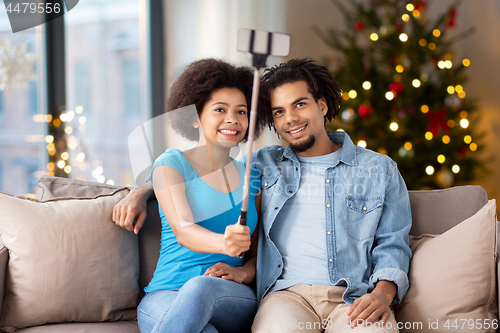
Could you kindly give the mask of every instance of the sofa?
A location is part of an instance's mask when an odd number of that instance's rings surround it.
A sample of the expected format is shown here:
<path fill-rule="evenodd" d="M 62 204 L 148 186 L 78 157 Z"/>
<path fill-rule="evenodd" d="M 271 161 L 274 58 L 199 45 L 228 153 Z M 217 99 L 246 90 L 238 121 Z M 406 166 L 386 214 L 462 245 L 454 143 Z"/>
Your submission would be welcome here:
<path fill-rule="evenodd" d="M 129 189 L 103 184 L 70 179 L 45 176 L 39 179 L 37 200 L 0 193 L 0 330 L 4 332 L 37 333 L 138 332 L 135 308 L 143 295 L 143 290 L 153 276 L 159 254 L 161 226 L 156 199 L 152 198 L 148 201 L 147 219 L 138 236 L 119 228 L 111 220 L 112 206 L 128 193 Z M 488 200 L 485 190 L 478 186 L 461 186 L 447 189 L 424 191 L 409 191 L 413 220 L 410 243 L 414 254 L 410 267 L 410 288 L 402 304 L 395 306 L 396 320 L 401 323 L 400 332 L 494 332 L 498 331 L 498 269 L 497 256 L 499 249 L 495 200 Z"/>

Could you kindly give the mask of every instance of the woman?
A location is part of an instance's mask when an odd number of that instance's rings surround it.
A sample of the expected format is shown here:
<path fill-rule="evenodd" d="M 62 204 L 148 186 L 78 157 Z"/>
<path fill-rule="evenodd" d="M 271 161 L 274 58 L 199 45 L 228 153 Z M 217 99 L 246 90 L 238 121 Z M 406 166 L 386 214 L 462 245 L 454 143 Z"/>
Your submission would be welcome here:
<path fill-rule="evenodd" d="M 153 164 L 152 182 L 159 204 L 162 223 L 161 250 L 154 277 L 145 289 L 146 293 L 138 308 L 138 321 L 141 332 L 242 332 L 250 327 L 257 308 L 257 302 L 253 290 L 246 285 L 254 280 L 255 274 L 257 235 L 256 229 L 260 202 L 260 179 L 256 171 L 252 170 L 247 227 L 239 224 L 245 167 L 242 163 L 234 160 L 229 156 L 230 149 L 246 138 L 247 134 L 253 73 L 250 69 L 231 65 L 214 59 L 205 59 L 191 64 L 174 83 L 168 105 L 170 120 L 174 129 L 190 140 L 198 140 L 198 144 L 192 149 L 182 152 L 176 149 L 168 149 Z M 190 114 L 188 105 L 196 106 L 196 111 Z M 263 120 L 258 120 L 258 130 L 262 128 Z M 245 263 L 239 254 L 246 253 Z"/>

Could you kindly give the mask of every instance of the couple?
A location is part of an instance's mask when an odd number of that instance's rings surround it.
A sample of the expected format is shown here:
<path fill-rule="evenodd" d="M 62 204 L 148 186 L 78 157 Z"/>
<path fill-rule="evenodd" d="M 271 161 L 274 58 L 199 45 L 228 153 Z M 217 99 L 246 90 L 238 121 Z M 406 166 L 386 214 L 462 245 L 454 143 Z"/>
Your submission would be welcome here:
<path fill-rule="evenodd" d="M 261 96 L 257 126 L 270 125 L 290 146 L 268 146 L 254 152 L 247 227 L 237 223 L 241 209 L 230 198 L 241 198 L 244 164 L 229 157 L 229 149 L 246 138 L 252 79 L 252 72 L 246 68 L 237 68 L 221 61 L 209 59 L 192 63 L 173 85 L 168 105 L 169 111 L 194 103 L 200 120 L 171 118 L 172 125 L 188 139 L 199 140 L 197 147 L 184 152 L 169 149 L 155 161 L 152 177 L 154 191 L 159 203 L 162 222 L 161 253 L 155 273 L 138 308 L 138 319 L 141 332 L 242 332 L 252 325 L 252 332 L 340 332 L 352 329 L 381 332 L 398 330 L 390 305 L 400 303 L 408 288 L 407 275 L 411 253 L 408 244 L 411 216 L 407 189 L 395 163 L 388 157 L 354 145 L 346 132 L 325 132 L 324 123 L 338 115 L 341 93 L 333 78 L 325 68 L 307 60 L 295 59 L 267 70 L 261 81 Z M 151 184 L 135 189 L 114 208 L 113 219 L 116 224 L 137 233 L 145 220 L 147 198 L 152 194 Z M 248 285 L 256 278 L 257 297 Z M 226 206 L 230 208 L 217 215 L 212 212 Z M 244 260 L 238 255 L 246 251 Z"/>

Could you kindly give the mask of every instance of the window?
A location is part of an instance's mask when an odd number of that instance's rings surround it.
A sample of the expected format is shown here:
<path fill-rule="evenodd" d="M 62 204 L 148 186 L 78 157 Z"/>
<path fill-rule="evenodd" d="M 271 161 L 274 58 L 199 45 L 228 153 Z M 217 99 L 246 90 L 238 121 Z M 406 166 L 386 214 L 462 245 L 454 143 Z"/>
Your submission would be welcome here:
<path fill-rule="evenodd" d="M 4 98 L 3 91 L 0 91 L 0 120 L 1 120 L 5 112 L 4 109 Z"/>
<path fill-rule="evenodd" d="M 91 93 L 92 95 L 91 86 L 91 68 L 90 63 L 85 61 L 81 61 L 74 64 L 74 92 L 75 106 L 81 106 L 85 110 L 91 112 Z"/>
<path fill-rule="evenodd" d="M 132 130 L 151 117 L 143 96 L 148 96 L 143 90 L 149 86 L 140 79 L 148 77 L 140 70 L 147 70 L 148 66 L 144 65 L 145 59 L 141 57 L 141 47 L 146 47 L 147 43 L 140 43 L 140 0 L 111 0 L 98 2 L 90 1 L 80 1 L 78 5 L 65 15 L 65 56 L 66 70 L 67 112 L 72 111 L 72 120 L 65 123 L 69 157 L 66 163 L 72 167 L 68 169 L 68 177 L 119 185 L 136 185 L 132 173 L 128 148 L 128 137 Z"/>
<path fill-rule="evenodd" d="M 36 81 L 30 81 L 29 84 L 29 105 L 30 115 L 32 116 L 38 114 L 39 109 L 38 108 L 38 86 Z"/>
<path fill-rule="evenodd" d="M 129 60 L 124 62 L 123 67 L 124 81 L 123 79 L 124 85 L 125 109 L 125 115 L 129 118 L 137 117 L 140 116 L 140 85 L 139 87 L 140 80 L 139 61 L 135 60 Z"/>
<path fill-rule="evenodd" d="M 42 28 L 33 28 L 13 34 L 5 11 L 0 11 L 0 51 L 2 58 L 0 65 L 0 72 L 4 72 L 2 66 L 17 70 L 8 72 L 10 76 L 1 76 L 0 81 L 0 164 L 0 190 L 17 195 L 25 195 L 32 192 L 33 184 L 36 184 L 36 177 L 46 170 L 47 156 L 44 139 L 46 131 L 45 109 L 42 105 L 38 105 L 38 90 L 44 87 L 44 74 L 35 66 L 42 58 L 44 34 Z M 4 2 L 0 0 L 0 7 L 4 6 Z"/>

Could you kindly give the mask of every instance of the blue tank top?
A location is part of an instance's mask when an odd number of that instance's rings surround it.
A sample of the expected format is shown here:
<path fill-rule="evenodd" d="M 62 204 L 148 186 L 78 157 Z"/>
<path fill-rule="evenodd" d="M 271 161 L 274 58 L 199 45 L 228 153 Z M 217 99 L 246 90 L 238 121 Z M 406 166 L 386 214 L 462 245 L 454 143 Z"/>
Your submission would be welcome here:
<path fill-rule="evenodd" d="M 183 176 L 185 184 L 185 194 L 191 210 L 195 223 L 213 232 L 223 234 L 227 226 L 236 223 L 241 212 L 241 205 L 245 170 L 245 166 L 241 161 L 232 160 L 240 173 L 240 183 L 237 189 L 229 193 L 223 193 L 209 186 L 197 173 L 179 149 L 169 149 L 157 158 L 153 166 L 153 171 L 156 166 L 163 165 L 169 166 L 175 169 Z M 149 292 L 159 290 L 180 288 L 191 278 L 202 275 L 210 267 L 219 262 L 235 267 L 242 266 L 243 258 L 233 257 L 223 254 L 197 253 L 179 245 L 173 232 L 169 225 L 163 212 L 159 206 L 159 211 L 162 225 L 160 254 L 154 276 L 144 291 Z M 248 205 L 247 224 L 253 234 L 257 221 L 257 213 L 255 207 L 255 196 L 260 188 L 260 177 L 257 170 L 251 169 L 250 192 Z"/>

